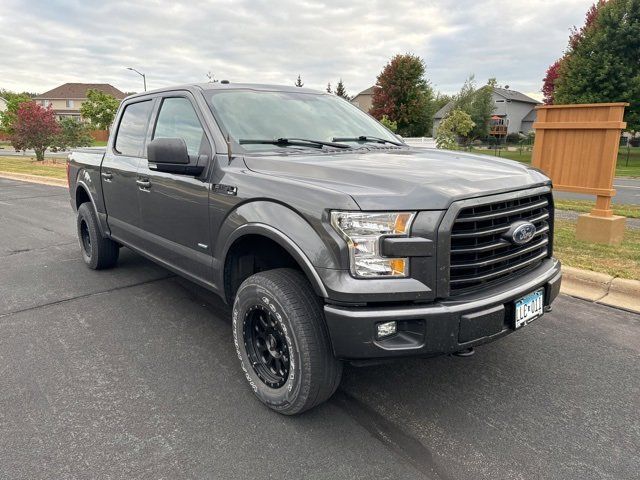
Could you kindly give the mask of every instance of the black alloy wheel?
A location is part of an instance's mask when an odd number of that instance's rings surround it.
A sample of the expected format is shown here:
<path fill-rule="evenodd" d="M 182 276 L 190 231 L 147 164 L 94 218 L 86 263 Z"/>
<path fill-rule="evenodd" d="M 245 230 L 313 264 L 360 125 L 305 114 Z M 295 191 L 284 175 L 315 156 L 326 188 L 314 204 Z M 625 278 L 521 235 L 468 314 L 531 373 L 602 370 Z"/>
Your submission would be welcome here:
<path fill-rule="evenodd" d="M 290 355 L 286 337 L 279 323 L 271 311 L 260 304 L 248 309 L 245 315 L 243 333 L 245 347 L 253 369 L 263 383 L 272 388 L 280 388 L 285 384 L 289 375 L 290 365 Z"/>

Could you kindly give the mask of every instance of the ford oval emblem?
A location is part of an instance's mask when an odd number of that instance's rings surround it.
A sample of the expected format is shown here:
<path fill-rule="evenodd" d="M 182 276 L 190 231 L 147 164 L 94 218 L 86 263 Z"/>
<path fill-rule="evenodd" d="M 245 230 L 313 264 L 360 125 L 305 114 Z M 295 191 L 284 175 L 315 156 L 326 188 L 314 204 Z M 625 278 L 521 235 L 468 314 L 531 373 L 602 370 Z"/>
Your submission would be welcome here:
<path fill-rule="evenodd" d="M 517 223 L 512 224 L 508 232 L 506 232 L 505 237 L 513 243 L 519 245 L 525 244 L 529 242 L 535 235 L 537 230 L 534 224 L 526 221 L 516 222 Z"/>

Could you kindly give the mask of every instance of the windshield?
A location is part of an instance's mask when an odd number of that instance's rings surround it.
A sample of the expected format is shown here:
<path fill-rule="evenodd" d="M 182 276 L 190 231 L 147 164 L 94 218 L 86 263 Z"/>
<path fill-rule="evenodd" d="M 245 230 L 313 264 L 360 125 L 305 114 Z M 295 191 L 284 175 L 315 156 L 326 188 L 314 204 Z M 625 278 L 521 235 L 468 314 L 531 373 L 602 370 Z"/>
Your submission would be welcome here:
<path fill-rule="evenodd" d="M 353 105 L 333 95 L 297 92 L 240 90 L 208 91 L 207 96 L 212 110 L 236 144 L 242 143 L 242 147 L 250 151 L 298 148 L 306 148 L 298 143 L 288 143 L 278 142 L 271 144 L 246 142 L 251 140 L 304 139 L 323 142 L 334 142 L 335 138 L 340 138 L 340 142 L 355 147 L 368 143 L 362 136 L 376 138 L 396 144 L 399 140 L 380 124 Z"/>

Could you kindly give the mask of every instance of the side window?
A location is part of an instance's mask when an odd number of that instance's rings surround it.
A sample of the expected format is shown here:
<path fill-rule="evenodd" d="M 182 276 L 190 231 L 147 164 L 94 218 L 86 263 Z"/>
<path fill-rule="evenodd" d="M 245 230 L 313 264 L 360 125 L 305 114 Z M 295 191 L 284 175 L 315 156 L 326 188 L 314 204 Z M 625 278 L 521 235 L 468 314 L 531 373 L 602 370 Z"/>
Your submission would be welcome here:
<path fill-rule="evenodd" d="M 206 138 L 203 129 L 192 105 L 188 99 L 180 97 L 164 98 L 158 117 L 153 138 L 181 138 L 185 140 L 189 155 L 196 155 L 200 154 L 201 146 Z"/>
<path fill-rule="evenodd" d="M 153 105 L 152 100 L 135 103 L 126 106 L 117 131 L 117 135 L 115 143 L 115 150 L 122 155 L 138 157 L 144 156 L 143 150 L 148 121 Z"/>

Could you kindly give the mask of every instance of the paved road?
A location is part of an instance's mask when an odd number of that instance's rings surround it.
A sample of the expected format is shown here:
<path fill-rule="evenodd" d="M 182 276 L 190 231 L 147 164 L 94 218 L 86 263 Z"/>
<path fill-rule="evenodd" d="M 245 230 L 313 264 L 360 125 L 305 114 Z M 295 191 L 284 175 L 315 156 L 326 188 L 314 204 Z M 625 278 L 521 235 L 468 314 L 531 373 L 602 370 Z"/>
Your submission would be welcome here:
<path fill-rule="evenodd" d="M 616 178 L 614 181 L 614 187 L 617 191 L 616 196 L 613 197 L 613 203 L 624 204 L 629 204 L 640 205 L 640 179 L 632 178 Z M 587 200 L 594 201 L 594 195 L 586 195 L 569 192 L 564 192 L 554 191 L 554 197 L 561 199 L 570 199 Z"/>
<path fill-rule="evenodd" d="M 35 152 L 31 150 L 27 150 L 26 152 L 19 151 L 17 152 L 9 146 L 4 148 L 0 149 L 0 156 L 23 157 L 21 156 L 31 157 L 35 157 Z M 46 151 L 44 156 L 47 158 L 61 158 L 66 159 L 70 153 L 67 151 L 58 152 Z"/>
<path fill-rule="evenodd" d="M 253 398 L 243 379 L 232 346 L 228 312 L 216 298 L 125 250 L 116 269 L 99 273 L 86 269 L 80 260 L 74 232 L 74 222 L 64 189 L 0 179 L 0 478 L 162 478 L 461 479 L 637 479 L 640 468 L 640 316 L 566 297 L 559 298 L 554 311 L 516 334 L 478 349 L 474 358 L 417 359 L 368 368 L 347 368 L 341 388 L 329 404 L 292 419 L 268 411 Z"/>

